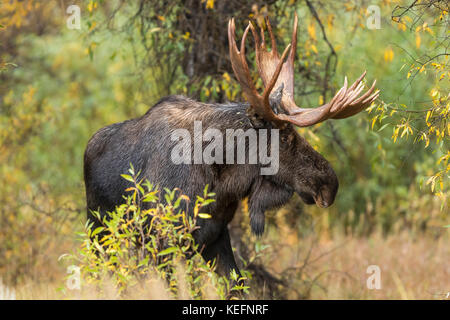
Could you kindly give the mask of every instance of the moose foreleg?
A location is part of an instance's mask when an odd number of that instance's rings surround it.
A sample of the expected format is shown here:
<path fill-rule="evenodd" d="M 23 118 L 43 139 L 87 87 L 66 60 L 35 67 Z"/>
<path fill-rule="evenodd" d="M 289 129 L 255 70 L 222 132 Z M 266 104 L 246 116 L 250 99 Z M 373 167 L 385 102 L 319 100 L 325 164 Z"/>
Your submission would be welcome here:
<path fill-rule="evenodd" d="M 231 271 L 234 269 L 240 278 L 241 275 L 238 268 L 236 264 L 231 245 L 228 229 L 226 226 L 221 230 L 221 232 L 219 236 L 213 243 L 206 245 L 202 253 L 203 258 L 207 261 L 211 261 L 216 259 L 216 263 L 217 267 L 216 271 L 221 275 L 229 276 Z"/>

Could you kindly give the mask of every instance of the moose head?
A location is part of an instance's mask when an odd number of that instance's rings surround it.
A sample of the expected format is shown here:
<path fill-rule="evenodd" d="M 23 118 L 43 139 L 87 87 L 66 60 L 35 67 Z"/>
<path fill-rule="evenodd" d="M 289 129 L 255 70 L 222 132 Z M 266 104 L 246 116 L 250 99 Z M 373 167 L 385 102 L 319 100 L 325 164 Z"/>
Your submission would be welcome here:
<path fill-rule="evenodd" d="M 307 127 L 329 119 L 341 119 L 350 117 L 360 112 L 369 106 L 379 96 L 379 91 L 375 91 L 376 79 L 368 91 L 360 95 L 364 88 L 363 81 L 366 71 L 349 87 L 345 76 L 344 85 L 329 102 L 317 108 L 299 108 L 294 100 L 294 59 L 296 55 L 298 18 L 295 14 L 291 44 L 287 45 L 281 56 L 278 52 L 276 42 L 269 19 L 265 19 L 271 42 L 271 51 L 267 50 L 264 35 L 264 31 L 261 27 L 260 36 L 250 22 L 243 34 L 239 51 L 236 45 L 234 19 L 229 19 L 228 36 L 231 62 L 234 73 L 253 112 L 257 115 L 280 129 L 281 145 L 279 173 L 273 178 L 289 186 L 300 195 L 307 204 L 315 203 L 321 207 L 328 207 L 333 203 L 338 187 L 338 180 L 329 163 L 307 143 L 305 139 L 298 135 L 293 126 Z M 254 85 L 250 74 L 245 55 L 245 42 L 250 29 L 255 41 L 257 69 L 265 88 L 261 96 Z"/>

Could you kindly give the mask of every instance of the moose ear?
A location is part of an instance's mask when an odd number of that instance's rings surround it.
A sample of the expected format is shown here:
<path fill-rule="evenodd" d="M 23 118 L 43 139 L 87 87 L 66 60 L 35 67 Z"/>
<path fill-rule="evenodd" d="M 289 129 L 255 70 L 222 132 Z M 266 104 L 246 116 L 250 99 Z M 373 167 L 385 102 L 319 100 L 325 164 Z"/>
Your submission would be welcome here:
<path fill-rule="evenodd" d="M 279 114 L 287 114 L 286 110 L 282 107 L 282 94 L 283 96 L 284 83 L 282 83 L 274 92 L 270 94 L 269 99 L 270 106 L 274 114 L 278 115 Z M 257 129 L 260 128 L 267 128 L 267 121 L 256 113 L 255 109 L 250 106 L 247 110 L 247 116 L 252 124 L 253 128 Z"/>
<path fill-rule="evenodd" d="M 286 112 L 282 106 L 282 99 L 284 86 L 283 82 L 274 92 L 270 94 L 269 98 L 269 102 L 272 110 L 276 115 L 283 113 L 287 114 L 286 113 Z"/>
<path fill-rule="evenodd" d="M 286 189 L 269 181 L 259 177 L 253 184 L 248 198 L 251 230 L 255 235 L 260 236 L 264 233 L 265 225 L 265 212 L 266 210 L 282 206 L 289 200 L 293 193 L 292 189 Z"/>
<path fill-rule="evenodd" d="M 254 129 L 259 129 L 267 127 L 267 122 L 260 116 L 259 116 L 251 106 L 249 106 L 246 111 L 246 114 L 251 124 Z"/>

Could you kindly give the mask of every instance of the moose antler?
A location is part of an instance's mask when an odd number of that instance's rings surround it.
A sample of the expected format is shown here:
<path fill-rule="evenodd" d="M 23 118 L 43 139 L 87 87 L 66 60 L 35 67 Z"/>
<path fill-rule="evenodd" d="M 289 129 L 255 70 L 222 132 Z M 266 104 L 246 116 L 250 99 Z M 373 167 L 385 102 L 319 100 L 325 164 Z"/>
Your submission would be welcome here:
<path fill-rule="evenodd" d="M 281 122 L 273 112 L 270 106 L 269 99 L 270 94 L 276 82 L 283 65 L 283 61 L 289 50 L 290 44 L 288 45 L 283 53 L 282 58 L 277 64 L 270 77 L 267 77 L 265 83 L 265 89 L 262 96 L 257 91 L 252 81 L 245 56 L 245 42 L 251 24 L 248 25 L 244 32 L 241 42 L 240 50 L 237 49 L 235 37 L 235 28 L 234 17 L 229 22 L 228 33 L 230 52 L 230 57 L 233 70 L 242 88 L 247 99 L 256 112 L 269 121 Z"/>
<path fill-rule="evenodd" d="M 248 101 L 258 114 L 267 120 L 279 124 L 288 122 L 301 127 L 310 126 L 329 119 L 340 119 L 352 116 L 368 107 L 379 96 L 379 90 L 374 92 L 376 79 L 368 91 L 359 97 L 364 87 L 362 81 L 366 73 L 365 71 L 349 88 L 347 84 L 347 80 L 345 76 L 344 85 L 329 102 L 317 108 L 299 108 L 294 101 L 294 62 L 297 40 L 297 28 L 298 18 L 295 13 L 292 41 L 286 48 L 280 58 L 269 19 L 266 17 L 267 27 L 272 44 L 270 53 L 266 48 L 263 30 L 261 28 L 261 40 L 251 22 L 247 27 L 242 38 L 240 51 L 237 48 L 235 38 L 235 28 L 234 19 L 229 20 L 228 34 L 232 67 Z M 263 81 L 265 88 L 262 97 L 257 91 L 253 84 L 245 57 L 245 41 L 250 28 L 256 43 L 256 62 L 259 74 Z M 269 97 L 274 86 L 278 88 L 283 84 L 281 103 L 288 114 L 275 114 L 270 106 Z M 284 61 L 289 50 L 291 49 L 288 58 Z"/>

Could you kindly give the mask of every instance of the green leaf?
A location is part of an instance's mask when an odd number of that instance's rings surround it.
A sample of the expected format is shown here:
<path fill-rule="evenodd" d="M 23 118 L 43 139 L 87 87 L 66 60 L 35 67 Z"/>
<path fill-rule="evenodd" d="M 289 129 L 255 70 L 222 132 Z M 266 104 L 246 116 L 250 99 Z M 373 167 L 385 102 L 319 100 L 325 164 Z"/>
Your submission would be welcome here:
<path fill-rule="evenodd" d="M 162 251 L 157 254 L 158 256 L 162 256 L 167 255 L 173 253 L 177 251 L 177 247 L 170 247 Z"/>
<path fill-rule="evenodd" d="M 390 123 L 387 123 L 383 125 L 378 131 L 379 132 L 386 128 L 389 124 Z"/>
<path fill-rule="evenodd" d="M 149 259 L 150 257 L 148 256 L 140 262 L 138 266 L 139 266 L 139 267 L 148 265 Z"/>
<path fill-rule="evenodd" d="M 134 182 L 133 178 L 129 175 L 123 174 L 121 174 L 121 177 L 127 180 L 127 181 Z"/>
<path fill-rule="evenodd" d="M 130 161 L 130 166 L 129 173 L 130 171 L 131 175 L 134 175 L 135 174 L 135 170 L 134 167 Z"/>
<path fill-rule="evenodd" d="M 105 227 L 98 227 L 91 233 L 91 237 L 93 237 L 98 234 L 105 229 L 103 228 Z"/>

